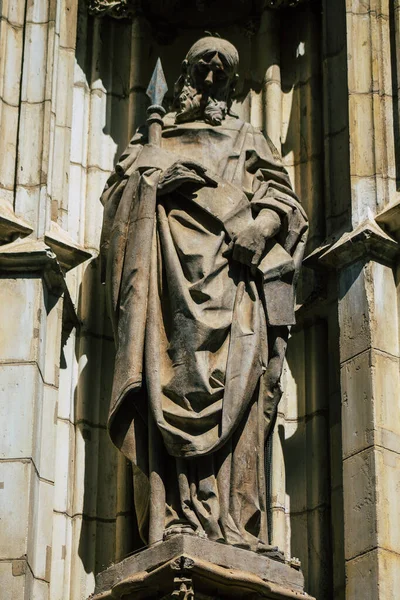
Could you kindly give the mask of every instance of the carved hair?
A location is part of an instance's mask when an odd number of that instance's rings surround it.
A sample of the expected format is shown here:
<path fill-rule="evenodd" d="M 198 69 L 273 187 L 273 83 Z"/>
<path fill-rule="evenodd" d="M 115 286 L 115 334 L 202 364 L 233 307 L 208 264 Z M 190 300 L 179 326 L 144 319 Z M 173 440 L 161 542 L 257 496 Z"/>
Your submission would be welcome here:
<path fill-rule="evenodd" d="M 228 113 L 236 116 L 231 113 L 232 97 L 234 93 L 238 76 L 237 72 L 239 65 L 239 55 L 237 49 L 227 40 L 212 36 L 208 36 L 200 39 L 192 45 L 187 54 L 186 58 L 183 62 L 182 67 L 182 72 L 174 86 L 174 98 L 172 108 L 179 108 L 179 97 L 184 87 L 193 85 L 188 69 L 189 66 L 198 61 L 206 54 L 210 52 L 217 52 L 224 60 L 228 67 L 231 83 L 227 98 L 226 98 Z"/>

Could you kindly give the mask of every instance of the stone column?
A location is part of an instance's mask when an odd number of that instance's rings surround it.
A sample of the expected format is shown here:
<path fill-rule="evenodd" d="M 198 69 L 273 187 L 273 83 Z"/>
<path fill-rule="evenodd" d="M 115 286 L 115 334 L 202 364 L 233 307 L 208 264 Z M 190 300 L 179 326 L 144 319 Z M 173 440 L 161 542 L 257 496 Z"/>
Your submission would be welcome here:
<path fill-rule="evenodd" d="M 55 442 L 61 327 L 63 304 L 63 278 L 54 253 L 41 241 L 28 240 L 0 248 L 0 304 L 6 315 L 0 322 L 0 409 L 2 416 L 2 434 L 0 438 L 0 487 L 2 532 L 0 542 L 0 561 L 2 589 L 6 598 L 49 598 L 49 587 L 52 552 L 53 500 L 55 472 Z"/>
<path fill-rule="evenodd" d="M 347 234 L 321 257 L 322 262 L 338 268 L 341 381 L 342 397 L 343 483 L 344 497 L 346 581 L 346 600 L 387 600 L 396 597 L 399 584 L 400 562 L 399 507 L 397 490 L 400 484 L 400 435 L 398 391 L 400 385 L 397 298 L 396 282 L 392 263 L 398 252 L 398 244 L 373 222 L 366 222 Z"/>

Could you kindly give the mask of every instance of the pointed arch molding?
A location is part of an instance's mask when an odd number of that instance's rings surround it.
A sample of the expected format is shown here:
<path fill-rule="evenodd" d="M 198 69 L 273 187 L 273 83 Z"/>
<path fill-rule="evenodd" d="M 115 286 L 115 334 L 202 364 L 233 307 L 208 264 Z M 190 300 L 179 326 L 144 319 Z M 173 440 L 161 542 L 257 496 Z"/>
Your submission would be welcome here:
<path fill-rule="evenodd" d="M 90 14 L 101 16 L 110 16 L 117 19 L 132 18 L 138 15 L 149 12 L 165 21 L 168 21 L 168 14 L 172 17 L 181 11 L 187 14 L 187 2 L 180 0 L 152 0 L 149 2 L 143 2 L 143 0 L 87 0 Z M 194 5 L 191 5 L 192 17 L 194 21 L 198 23 L 197 18 L 199 16 L 209 15 L 209 20 L 212 22 L 215 10 L 218 14 L 225 12 L 225 22 L 232 14 L 231 21 L 239 20 L 246 16 L 250 17 L 259 14 L 265 8 L 277 9 L 294 7 L 310 0 L 250 0 L 246 2 L 234 0 L 230 5 L 229 15 L 223 8 L 224 3 L 207 0 L 195 0 Z M 245 6 L 247 6 L 247 15 L 242 14 Z M 220 7 L 218 11 L 218 3 Z"/>

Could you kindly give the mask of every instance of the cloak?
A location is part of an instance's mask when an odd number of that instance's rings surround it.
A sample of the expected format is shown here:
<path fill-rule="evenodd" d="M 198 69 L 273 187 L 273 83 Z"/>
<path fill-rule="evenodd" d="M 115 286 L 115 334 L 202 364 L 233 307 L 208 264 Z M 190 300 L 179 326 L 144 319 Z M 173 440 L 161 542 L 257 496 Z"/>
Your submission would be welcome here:
<path fill-rule="evenodd" d="M 135 504 L 140 532 L 145 541 L 159 541 L 168 525 L 185 523 L 217 540 L 253 547 L 260 541 L 266 543 L 265 523 L 264 441 L 277 400 L 262 380 L 269 363 L 268 339 L 273 328 L 294 325 L 295 288 L 307 234 L 307 218 L 293 191 L 277 150 L 264 135 L 245 122 L 229 117 L 217 128 L 200 121 L 176 125 L 173 114 L 166 116 L 161 149 L 146 144 L 145 134 L 139 130 L 122 156 L 103 193 L 104 217 L 101 245 L 102 269 L 117 349 L 109 422 L 110 437 L 134 465 Z M 269 241 L 256 274 L 232 258 L 232 240 L 265 208 L 275 211 L 282 221 L 278 238 Z M 171 194 L 158 196 L 157 187 L 161 172 L 176 162 L 200 162 L 217 185 L 194 188 L 183 185 Z M 232 503 L 232 488 L 246 488 L 235 509 Z M 245 471 L 254 468 L 254 483 L 244 484 Z"/>

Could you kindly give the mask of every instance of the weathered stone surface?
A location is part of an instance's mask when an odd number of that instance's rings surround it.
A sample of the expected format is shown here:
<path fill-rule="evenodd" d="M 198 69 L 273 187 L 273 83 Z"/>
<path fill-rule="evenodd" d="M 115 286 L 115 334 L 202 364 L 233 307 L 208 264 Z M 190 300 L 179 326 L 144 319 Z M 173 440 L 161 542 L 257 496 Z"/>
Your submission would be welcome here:
<path fill-rule="evenodd" d="M 262 597 L 274 599 L 287 598 L 312 598 L 303 593 L 303 577 L 300 571 L 286 564 L 240 549 L 217 543 L 191 535 L 177 535 L 166 541 L 155 545 L 109 568 L 98 576 L 93 600 L 111 597 L 111 588 L 113 596 L 119 598 L 122 591 L 140 594 L 134 597 L 149 598 L 161 587 L 165 594 L 173 590 L 173 577 L 180 574 L 178 565 L 180 561 L 188 565 L 187 572 L 196 590 L 200 593 L 216 591 L 223 597 L 244 597 L 257 593 Z"/>

